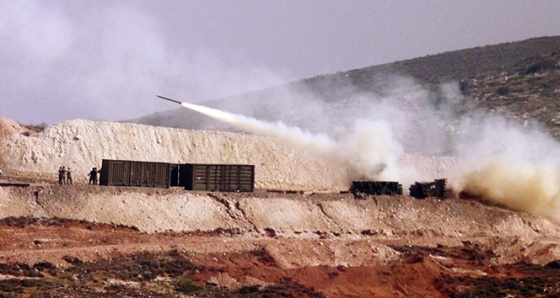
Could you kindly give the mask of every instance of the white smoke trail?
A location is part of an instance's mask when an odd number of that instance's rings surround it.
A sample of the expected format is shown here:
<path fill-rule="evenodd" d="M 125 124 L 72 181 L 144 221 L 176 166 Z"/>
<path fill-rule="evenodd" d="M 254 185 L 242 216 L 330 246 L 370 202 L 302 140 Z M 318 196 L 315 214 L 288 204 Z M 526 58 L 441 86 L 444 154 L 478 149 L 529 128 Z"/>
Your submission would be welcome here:
<path fill-rule="evenodd" d="M 352 131 L 339 140 L 335 140 L 326 134 L 315 134 L 294 126 L 288 126 L 281 122 L 273 123 L 259 120 L 241 115 L 226 112 L 198 105 L 183 102 L 182 106 L 235 126 L 244 130 L 276 139 L 289 146 L 302 149 L 347 167 L 348 175 L 348 181 L 359 179 L 399 180 L 399 173 L 397 163 L 402 150 L 398 142 L 394 139 L 389 126 L 383 122 L 372 122 L 360 120 L 355 123 Z"/>
<path fill-rule="evenodd" d="M 195 111 L 224 122 L 228 123 L 246 131 L 253 132 L 258 134 L 267 136 L 287 142 L 290 145 L 305 148 L 309 148 L 322 155 L 327 155 L 334 150 L 335 143 L 326 134 L 313 134 L 298 127 L 290 127 L 281 122 L 273 123 L 257 120 L 257 119 L 218 110 L 203 106 L 183 102 L 182 106 Z"/>

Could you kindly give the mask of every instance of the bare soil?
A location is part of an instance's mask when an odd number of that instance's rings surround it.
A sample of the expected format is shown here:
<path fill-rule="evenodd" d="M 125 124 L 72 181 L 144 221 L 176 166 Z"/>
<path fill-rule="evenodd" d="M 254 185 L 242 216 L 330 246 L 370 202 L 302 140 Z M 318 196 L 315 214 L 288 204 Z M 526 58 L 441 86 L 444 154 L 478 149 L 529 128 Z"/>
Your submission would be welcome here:
<path fill-rule="evenodd" d="M 411 244 L 410 239 L 382 239 L 372 236 L 359 239 L 282 239 L 271 237 L 252 238 L 222 230 L 208 233 L 163 233 L 147 234 L 130 227 L 60 219 L 40 219 L 24 217 L 10 217 L 0 221 L 0 292 L 5 297 L 79 297 L 159 297 L 180 296 L 186 294 L 198 297 L 507 297 L 557 297 L 560 293 L 560 261 L 554 261 L 541 265 L 519 262 L 511 264 L 496 264 L 497 253 L 480 238 L 476 243 L 464 239 L 461 245 L 453 246 L 442 245 L 430 246 Z M 360 266 L 331 266 L 319 264 L 294 268 L 285 266 L 275 257 L 280 254 L 284 256 L 301 249 L 318 251 L 324 245 L 369 247 L 372 242 L 391 248 L 399 255 L 387 264 L 364 264 Z M 418 239 L 412 242 L 424 243 L 428 239 Z"/>
<path fill-rule="evenodd" d="M 560 293 L 560 265 L 556 234 L 543 230 L 529 239 L 515 236 L 504 230 L 503 235 L 488 233 L 449 236 L 422 230 L 393 230 L 386 233 L 375 229 L 363 229 L 356 233 L 319 230 L 306 233 L 285 234 L 278 228 L 265 228 L 261 234 L 250 230 L 220 228 L 204 231 L 166 232 L 148 233 L 132 226 L 48 217 L 42 218 L 19 216 L 0 219 L 0 292 L 1 297 L 281 297 L 508 297 L 557 297 Z M 513 212 L 463 199 L 448 199 L 443 201 L 433 198 L 418 200 L 404 196 L 400 197 L 369 197 L 356 203 L 376 203 L 379 209 L 387 211 L 401 204 L 411 204 L 413 209 L 422 206 L 433 209 L 435 219 L 441 206 L 452 214 L 463 211 L 465 217 L 477 218 L 473 212 L 488 213 L 497 218 L 515 216 Z M 252 194 L 207 194 L 219 198 L 242 200 L 252 196 L 264 201 L 273 200 L 308 201 L 319 203 L 337 202 L 349 194 L 315 194 L 311 196 L 300 193 L 267 192 L 262 190 Z M 75 186 L 82 192 L 105 193 L 105 187 Z M 154 189 L 143 188 L 132 192 L 154 193 Z M 160 196 L 175 190 L 157 190 Z M 62 189 L 66 186 L 51 186 Z"/>

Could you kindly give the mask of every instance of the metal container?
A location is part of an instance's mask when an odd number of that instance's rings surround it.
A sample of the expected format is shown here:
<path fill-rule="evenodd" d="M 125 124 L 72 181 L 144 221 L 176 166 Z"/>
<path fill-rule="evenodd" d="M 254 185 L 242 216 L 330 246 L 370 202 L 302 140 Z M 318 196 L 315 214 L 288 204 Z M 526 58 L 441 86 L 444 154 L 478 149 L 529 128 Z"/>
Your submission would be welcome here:
<path fill-rule="evenodd" d="M 181 164 L 179 170 L 181 183 L 187 190 L 202 191 L 244 192 L 254 192 L 254 165 L 241 165 L 219 164 Z"/>
<path fill-rule="evenodd" d="M 100 185 L 126 186 L 155 187 L 170 188 L 171 164 L 167 163 L 119 160 L 110 160 L 104 159 L 102 162 L 102 168 L 100 172 Z"/>

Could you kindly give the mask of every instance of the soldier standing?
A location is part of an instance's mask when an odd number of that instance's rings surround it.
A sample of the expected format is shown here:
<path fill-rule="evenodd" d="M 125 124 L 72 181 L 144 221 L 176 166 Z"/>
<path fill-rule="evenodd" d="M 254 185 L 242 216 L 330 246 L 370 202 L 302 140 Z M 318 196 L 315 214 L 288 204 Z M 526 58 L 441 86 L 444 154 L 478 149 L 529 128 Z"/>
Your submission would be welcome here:
<path fill-rule="evenodd" d="M 97 176 L 98 172 L 97 168 L 93 167 L 89 174 L 89 176 L 90 176 L 88 185 L 94 184 L 92 185 L 97 185 Z"/>
<path fill-rule="evenodd" d="M 64 171 L 64 167 L 60 167 L 58 171 L 58 179 L 59 177 L 58 181 L 59 185 L 62 185 L 64 182 L 64 177 L 65 179 L 64 175 L 65 175 Z"/>
<path fill-rule="evenodd" d="M 71 173 L 71 169 L 69 168 L 67 168 L 66 173 L 66 184 L 71 184 L 69 185 L 73 184 Z"/>
<path fill-rule="evenodd" d="M 62 168 L 62 184 L 67 184 L 66 181 L 66 168 L 64 165 Z"/>

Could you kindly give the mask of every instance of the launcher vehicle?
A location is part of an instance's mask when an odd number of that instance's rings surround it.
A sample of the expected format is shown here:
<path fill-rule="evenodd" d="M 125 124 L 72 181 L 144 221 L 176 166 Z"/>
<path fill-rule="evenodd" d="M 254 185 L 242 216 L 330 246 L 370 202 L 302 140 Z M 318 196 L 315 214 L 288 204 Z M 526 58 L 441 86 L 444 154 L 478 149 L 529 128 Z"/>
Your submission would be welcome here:
<path fill-rule="evenodd" d="M 350 191 L 357 198 L 364 198 L 370 195 L 403 195 L 403 186 L 397 182 L 391 181 L 353 181 Z M 429 197 L 437 197 L 442 198 L 445 196 L 447 179 L 436 179 L 431 182 L 417 182 L 409 187 L 411 197 L 422 199 Z"/>
<path fill-rule="evenodd" d="M 368 195 L 403 195 L 403 188 L 401 184 L 397 182 L 391 181 L 353 181 L 351 186 L 350 191 L 354 196 L 359 197 L 364 197 Z"/>
<path fill-rule="evenodd" d="M 418 198 L 423 199 L 427 197 L 436 197 L 443 198 L 445 194 L 446 190 L 447 179 L 436 179 L 432 182 L 415 182 L 415 184 L 411 185 L 409 189 L 411 196 Z"/>

